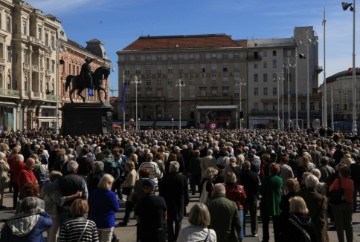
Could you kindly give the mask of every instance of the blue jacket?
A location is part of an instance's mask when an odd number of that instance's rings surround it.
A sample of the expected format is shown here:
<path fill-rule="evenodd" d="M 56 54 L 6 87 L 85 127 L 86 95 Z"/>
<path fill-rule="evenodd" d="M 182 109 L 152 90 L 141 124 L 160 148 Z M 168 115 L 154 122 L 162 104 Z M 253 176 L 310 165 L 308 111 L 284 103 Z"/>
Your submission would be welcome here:
<path fill-rule="evenodd" d="M 88 219 L 93 220 L 96 224 L 97 228 L 111 228 L 115 226 L 115 214 L 120 208 L 116 195 L 113 191 L 96 188 L 90 195 L 89 200 L 89 214 Z"/>
<path fill-rule="evenodd" d="M 1 237 L 0 242 L 14 241 L 19 242 L 46 242 L 43 236 L 43 232 L 50 228 L 52 225 L 52 221 L 48 214 L 46 213 L 28 214 L 20 213 L 8 219 L 6 223 L 1 232 Z"/>

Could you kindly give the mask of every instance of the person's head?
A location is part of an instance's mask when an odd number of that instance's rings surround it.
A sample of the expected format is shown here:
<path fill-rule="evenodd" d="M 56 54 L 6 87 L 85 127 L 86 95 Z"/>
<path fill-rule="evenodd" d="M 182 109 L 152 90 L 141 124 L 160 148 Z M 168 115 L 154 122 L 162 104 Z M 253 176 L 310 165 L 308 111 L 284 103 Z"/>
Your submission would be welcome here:
<path fill-rule="evenodd" d="M 144 180 L 142 184 L 143 189 L 144 193 L 154 193 L 155 191 L 156 185 L 155 181 L 151 180 L 153 179 L 147 178 L 149 179 Z"/>
<path fill-rule="evenodd" d="M 350 175 L 351 171 L 349 167 L 344 165 L 340 165 L 338 169 L 340 177 L 344 178 L 348 178 Z"/>
<path fill-rule="evenodd" d="M 201 156 L 200 155 L 200 151 L 199 150 L 195 150 L 194 152 L 194 156 L 197 157 Z"/>
<path fill-rule="evenodd" d="M 291 178 L 289 179 L 285 182 L 284 187 L 285 191 L 289 193 L 291 192 L 295 192 L 295 193 L 300 190 L 300 186 L 298 181 L 296 180 L 298 179 Z"/>
<path fill-rule="evenodd" d="M 218 183 L 213 186 L 211 196 L 221 195 L 225 195 L 226 194 L 226 190 L 224 184 L 220 183 Z"/>
<path fill-rule="evenodd" d="M 141 168 L 139 171 L 139 177 L 142 178 L 148 178 L 150 175 L 150 169 L 146 168 Z"/>
<path fill-rule="evenodd" d="M 211 156 L 213 154 L 213 150 L 212 149 L 208 149 L 207 152 L 207 156 Z"/>
<path fill-rule="evenodd" d="M 270 175 L 277 175 L 280 171 L 280 165 L 274 162 L 272 163 L 271 163 L 269 167 L 269 171 Z"/>
<path fill-rule="evenodd" d="M 228 184 L 235 184 L 237 180 L 236 174 L 233 172 L 227 172 L 225 175 L 225 183 Z"/>
<path fill-rule="evenodd" d="M 319 183 L 319 179 L 314 175 L 313 174 L 309 174 L 304 180 L 305 187 L 308 189 L 313 190 L 317 187 Z"/>
<path fill-rule="evenodd" d="M 73 201 L 70 207 L 70 213 L 72 217 L 80 217 L 84 216 L 84 214 L 88 213 L 89 209 L 88 202 L 85 200 L 78 198 Z"/>
<path fill-rule="evenodd" d="M 325 166 L 329 164 L 329 157 L 325 156 L 323 156 L 322 158 L 321 156 L 320 163 L 322 166 Z"/>
<path fill-rule="evenodd" d="M 2 152 L 0 152 L 0 160 L 5 160 L 6 156 L 6 154 Z"/>
<path fill-rule="evenodd" d="M 128 170 L 136 169 L 135 168 L 135 163 L 132 161 L 130 160 L 126 162 L 126 166 Z"/>
<path fill-rule="evenodd" d="M 101 178 L 98 184 L 98 188 L 105 190 L 110 190 L 112 187 L 112 185 L 114 181 L 114 177 L 112 175 L 108 174 L 104 174 Z"/>
<path fill-rule="evenodd" d="M 95 161 L 93 165 L 93 173 L 99 173 L 104 171 L 104 163 L 101 161 Z"/>
<path fill-rule="evenodd" d="M 299 196 L 295 196 L 289 199 L 290 207 L 290 211 L 289 209 L 290 214 L 308 214 L 309 212 L 307 208 L 306 204 L 303 198 Z"/>
<path fill-rule="evenodd" d="M 25 167 L 26 169 L 31 170 L 32 170 L 35 165 L 35 160 L 33 158 L 29 158 L 26 160 Z"/>
<path fill-rule="evenodd" d="M 320 179 L 321 175 L 321 173 L 319 169 L 315 168 L 311 170 L 310 173 L 314 175 L 319 179 Z"/>
<path fill-rule="evenodd" d="M 211 219 L 210 218 L 210 214 L 208 209 L 206 205 L 202 203 L 195 203 L 191 209 L 189 214 L 189 218 L 188 219 L 191 225 L 198 226 L 206 227 L 211 224 L 210 223 Z"/>
<path fill-rule="evenodd" d="M 50 181 L 53 182 L 57 179 L 62 176 L 62 173 L 59 171 L 54 170 L 50 172 L 49 177 Z"/>
<path fill-rule="evenodd" d="M 229 162 L 234 165 L 236 165 L 237 161 L 236 157 L 232 156 L 229 158 Z"/>
<path fill-rule="evenodd" d="M 242 165 L 242 169 L 245 171 L 250 171 L 251 165 L 251 163 L 249 161 L 245 160 Z"/>
<path fill-rule="evenodd" d="M 31 183 L 25 183 L 23 186 L 21 194 L 22 197 L 38 197 L 39 195 L 39 186 L 37 184 Z"/>
<path fill-rule="evenodd" d="M 36 213 L 38 209 L 38 201 L 36 197 L 25 197 L 22 201 L 20 207 L 21 205 L 21 211 L 24 213 Z"/>
<path fill-rule="evenodd" d="M 23 155 L 19 154 L 16 158 L 16 161 L 19 162 L 24 162 L 24 158 L 25 159 Z"/>
<path fill-rule="evenodd" d="M 218 171 L 216 168 L 212 167 L 208 167 L 205 171 L 203 177 L 206 179 L 213 179 L 216 175 L 217 177 Z"/>
<path fill-rule="evenodd" d="M 147 162 L 151 162 L 153 159 L 153 154 L 151 153 L 147 153 L 146 160 Z"/>
<path fill-rule="evenodd" d="M 175 173 L 179 171 L 180 165 L 177 161 L 171 161 L 169 167 L 169 172 L 171 173 Z"/>
<path fill-rule="evenodd" d="M 79 166 L 77 162 L 75 161 L 69 161 L 67 165 L 67 171 L 70 173 L 76 173 L 78 169 L 78 165 Z"/>

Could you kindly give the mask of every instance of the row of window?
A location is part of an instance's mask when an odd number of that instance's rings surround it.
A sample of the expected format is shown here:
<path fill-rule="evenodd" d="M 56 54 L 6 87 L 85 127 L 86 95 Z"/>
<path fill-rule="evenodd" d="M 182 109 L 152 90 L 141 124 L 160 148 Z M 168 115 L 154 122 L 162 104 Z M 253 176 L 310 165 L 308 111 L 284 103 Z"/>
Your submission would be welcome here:
<path fill-rule="evenodd" d="M 255 101 L 253 110 L 256 111 L 278 111 L 278 105 L 276 102 L 272 103 L 262 103 L 262 109 L 260 109 L 260 105 L 257 101 L 256 103 Z M 306 111 L 306 104 L 305 102 L 301 102 L 300 105 L 299 110 L 302 111 Z M 315 110 L 315 104 L 312 102 L 310 102 L 310 110 L 313 111 Z M 291 103 L 291 110 L 295 110 L 296 109 L 296 105 L 295 103 Z M 287 109 L 287 107 L 284 108 Z M 281 106 L 280 109 L 281 111 Z"/>
<path fill-rule="evenodd" d="M 222 69 L 221 67 L 219 71 L 217 65 L 212 65 L 210 70 L 212 74 L 213 73 L 220 71 L 223 72 L 228 72 L 229 70 L 228 66 L 227 64 L 223 64 Z M 232 71 L 235 72 L 239 72 L 240 70 L 240 68 L 238 64 L 236 64 L 232 67 Z M 206 73 L 207 70 L 206 67 L 200 67 L 197 71 L 197 73 Z M 160 67 L 159 66 L 156 70 L 157 75 L 158 74 L 162 74 L 163 72 L 162 68 Z M 147 74 L 151 74 L 152 72 L 151 68 L 150 67 L 146 67 L 145 72 Z M 168 67 L 167 70 L 167 74 L 173 74 L 173 69 L 172 67 Z M 193 67 L 189 67 L 188 72 L 191 73 L 195 73 L 195 68 Z M 139 75 L 140 73 L 141 75 L 141 70 L 142 69 L 138 68 L 135 70 L 135 74 Z M 125 69 L 123 74 L 130 75 L 131 73 L 129 69 Z M 178 69 L 178 73 L 184 73 L 184 69 L 183 67 L 179 67 Z"/>
<path fill-rule="evenodd" d="M 273 73 L 271 78 L 273 82 L 277 82 L 281 77 L 277 73 Z M 290 72 L 288 75 L 284 75 L 284 81 L 288 81 L 288 77 L 290 82 L 292 81 L 292 75 Z M 262 81 L 264 82 L 268 82 L 268 73 L 263 73 L 262 76 Z M 256 72 L 253 76 L 253 82 L 259 82 L 259 74 L 257 73 Z"/>

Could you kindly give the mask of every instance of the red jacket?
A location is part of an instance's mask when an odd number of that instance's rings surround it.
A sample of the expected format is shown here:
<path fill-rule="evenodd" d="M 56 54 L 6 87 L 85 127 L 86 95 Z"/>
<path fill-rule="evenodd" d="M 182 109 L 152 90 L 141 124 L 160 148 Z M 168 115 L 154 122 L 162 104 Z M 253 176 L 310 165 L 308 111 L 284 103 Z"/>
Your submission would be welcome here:
<path fill-rule="evenodd" d="M 11 175 L 11 183 L 17 183 L 18 179 L 18 176 L 21 170 L 23 170 L 25 166 L 25 163 L 23 162 L 16 161 L 16 157 L 14 161 L 13 159 L 9 164 Z"/>
<path fill-rule="evenodd" d="M 226 197 L 230 200 L 234 201 L 236 204 L 239 210 L 241 210 L 245 208 L 243 207 L 246 197 L 247 197 L 244 188 L 243 190 L 243 186 L 235 184 L 225 184 L 226 192 Z"/>
<path fill-rule="evenodd" d="M 18 178 L 18 182 L 19 192 L 21 193 L 23 189 L 23 186 L 27 183 L 31 183 L 38 184 L 38 182 L 32 170 L 24 169 L 22 169 L 19 174 Z"/>

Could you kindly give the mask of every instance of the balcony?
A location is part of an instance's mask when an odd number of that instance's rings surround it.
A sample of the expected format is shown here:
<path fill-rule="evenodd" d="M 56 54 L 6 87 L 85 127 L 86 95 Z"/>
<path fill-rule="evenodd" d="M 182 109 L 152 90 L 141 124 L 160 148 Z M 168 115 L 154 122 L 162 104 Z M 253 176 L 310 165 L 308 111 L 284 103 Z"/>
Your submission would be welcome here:
<path fill-rule="evenodd" d="M 10 97 L 19 98 L 19 94 L 20 94 L 19 90 L 14 90 L 4 89 L 0 89 L 0 96 Z"/>

